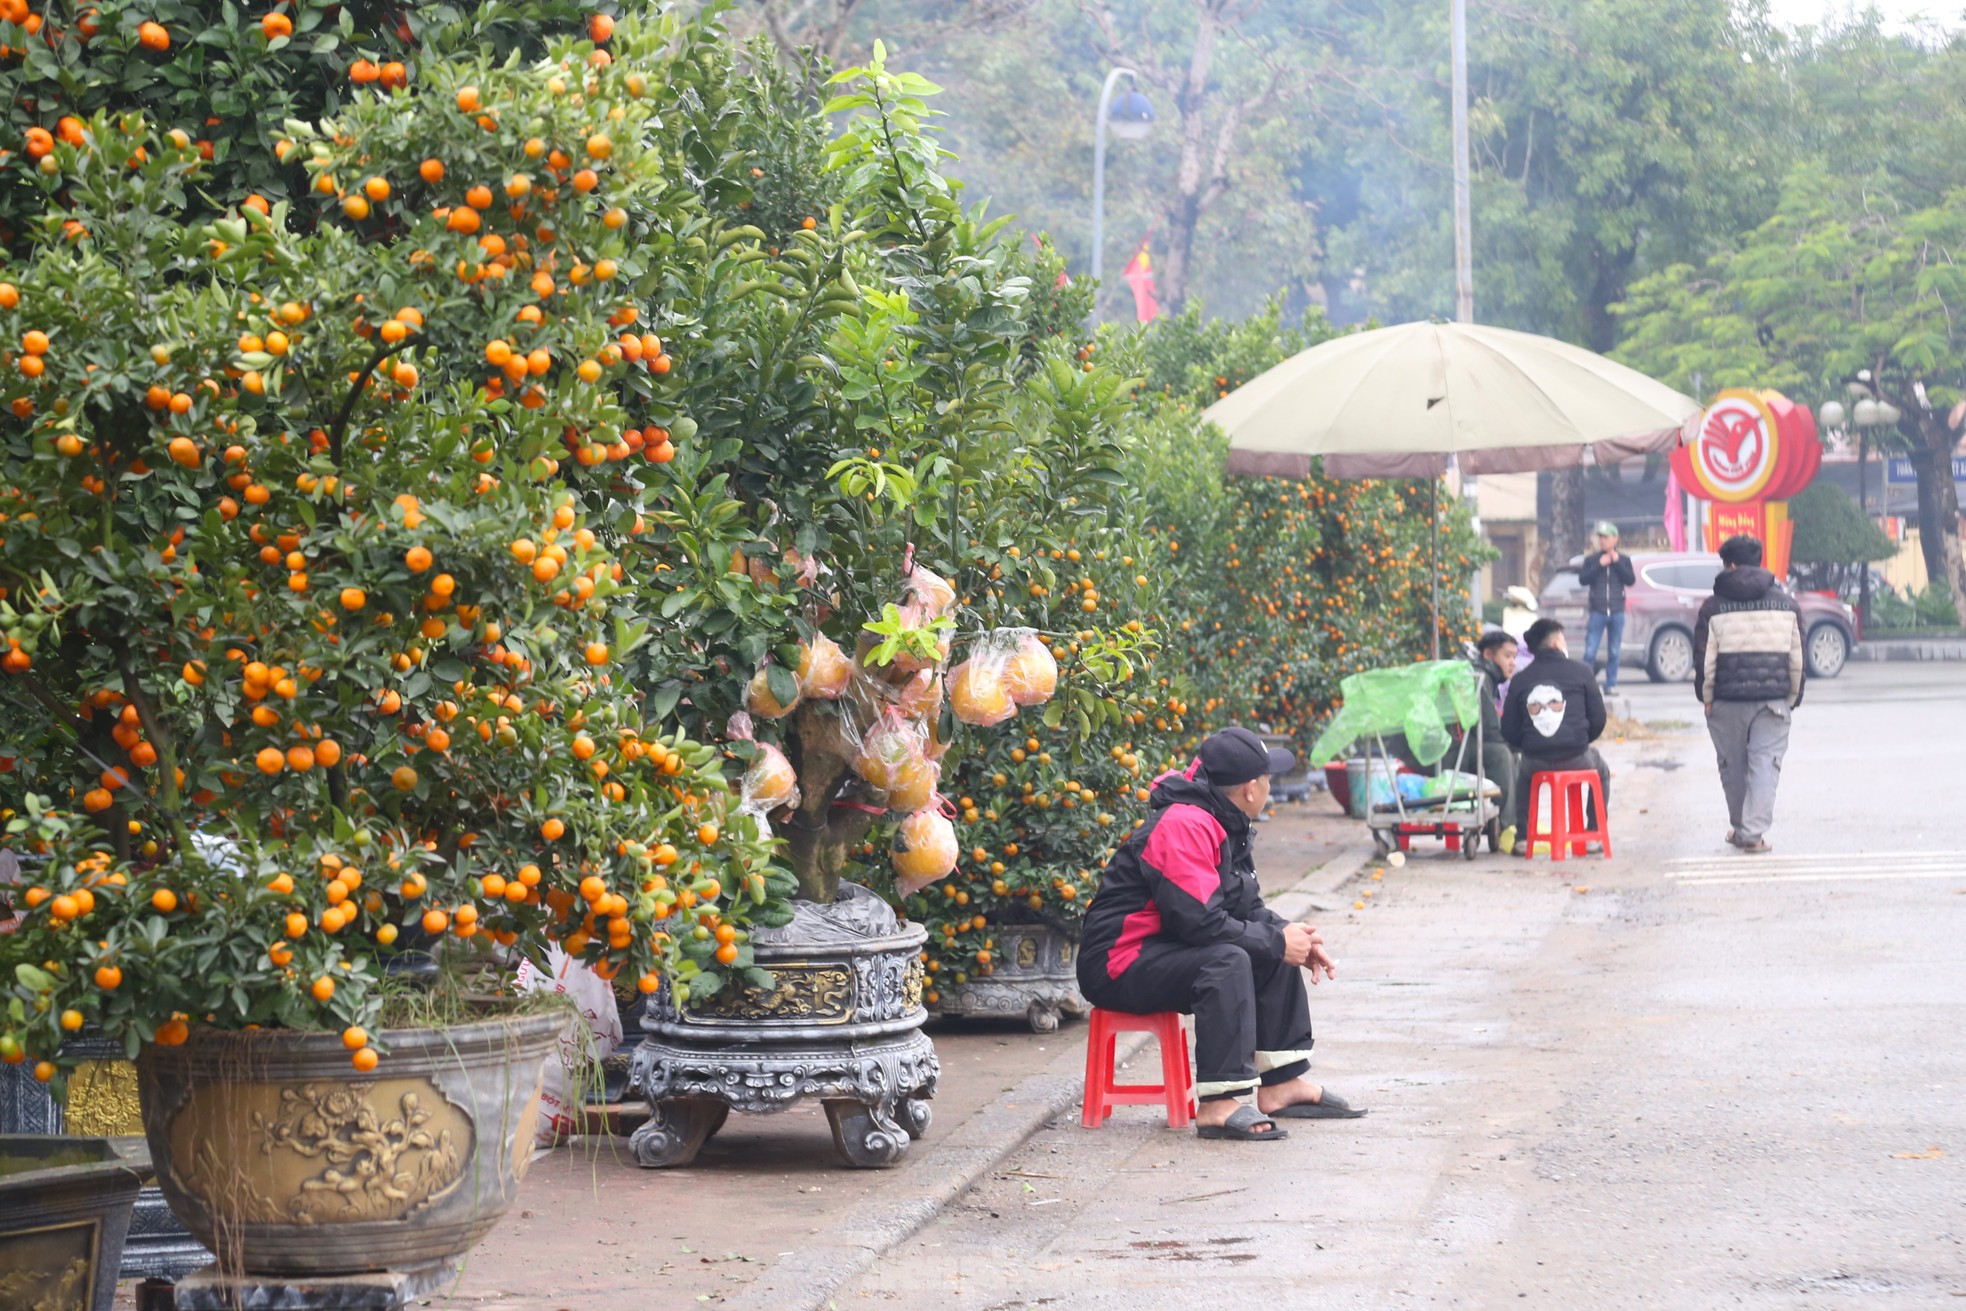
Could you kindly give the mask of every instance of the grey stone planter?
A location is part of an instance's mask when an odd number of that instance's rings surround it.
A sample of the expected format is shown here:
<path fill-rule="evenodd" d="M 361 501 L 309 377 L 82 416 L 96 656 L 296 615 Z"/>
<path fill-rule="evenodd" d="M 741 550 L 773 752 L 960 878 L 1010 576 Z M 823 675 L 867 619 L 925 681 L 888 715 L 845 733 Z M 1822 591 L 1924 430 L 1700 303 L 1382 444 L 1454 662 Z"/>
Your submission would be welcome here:
<path fill-rule="evenodd" d="M 0 1134 L 58 1134 L 111 1137 L 143 1135 L 135 1066 L 124 1057 L 122 1047 L 87 1029 L 66 1043 L 64 1051 L 81 1062 L 69 1080 L 67 1105 L 56 1104 L 46 1086 L 33 1079 L 28 1065 L 0 1065 Z M 210 1261 L 212 1255 L 189 1234 L 172 1214 L 159 1189 L 153 1184 L 144 1186 L 137 1195 L 122 1248 L 120 1277 L 125 1279 L 155 1277 L 174 1279 Z"/>
<path fill-rule="evenodd" d="M 146 1161 L 140 1142 L 121 1147 L 109 1138 L 0 1134 L 0 1308 L 108 1311 L 114 1301 L 121 1253 Z"/>
<path fill-rule="evenodd" d="M 966 983 L 938 987 L 937 1013 L 947 1016 L 1023 1016 L 1035 1034 L 1056 1032 L 1062 1014 L 1082 1018 L 1092 1009 L 1079 991 L 1076 978 L 1077 943 L 1052 926 L 1000 924 L 992 930 L 997 946 L 990 976 L 971 976 Z"/>
<path fill-rule="evenodd" d="M 770 993 L 730 988 L 678 1010 L 666 990 L 652 998 L 642 1017 L 643 1038 L 631 1061 L 631 1083 L 650 1106 L 650 1117 L 631 1137 L 640 1164 L 653 1168 L 688 1165 L 730 1112 L 773 1113 L 814 1097 L 824 1102 L 841 1157 L 856 1168 L 894 1165 L 927 1129 L 940 1064 L 924 1033 L 922 925 L 898 921 L 890 906 L 863 888 L 843 883 L 839 899 L 830 905 L 798 902 L 793 920 L 782 928 L 757 930 L 751 938 L 758 965 L 775 973 L 778 987 Z"/>

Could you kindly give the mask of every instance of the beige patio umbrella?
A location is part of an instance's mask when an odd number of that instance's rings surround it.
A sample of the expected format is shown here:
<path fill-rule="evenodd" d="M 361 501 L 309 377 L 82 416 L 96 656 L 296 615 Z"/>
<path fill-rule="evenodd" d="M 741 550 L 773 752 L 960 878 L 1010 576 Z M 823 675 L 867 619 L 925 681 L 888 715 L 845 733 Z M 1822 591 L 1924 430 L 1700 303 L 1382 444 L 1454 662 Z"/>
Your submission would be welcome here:
<path fill-rule="evenodd" d="M 1466 475 L 1535 471 L 1609 462 L 1674 446 L 1683 424 L 1701 410 L 1695 400 L 1596 353 L 1549 338 L 1482 325 L 1418 322 L 1341 336 L 1304 351 L 1240 387 L 1204 412 L 1231 437 L 1226 470 L 1233 474 L 1306 477 L 1316 456 L 1329 476 L 1439 478 L 1453 460 Z M 1434 570 L 1433 647 L 1439 657 L 1438 570 Z M 1430 504 L 1434 553 L 1438 554 L 1438 506 Z"/>
<path fill-rule="evenodd" d="M 1300 353 L 1239 388 L 1204 412 L 1231 437 L 1228 470 L 1233 473 L 1304 477 L 1314 456 L 1323 456 L 1325 472 L 1336 477 L 1429 477 L 1445 472 L 1451 455 L 1467 475 L 1545 470 L 1584 464 L 1587 451 L 1601 464 L 1674 446 L 1682 423 L 1700 410 L 1695 400 L 1593 352 L 1545 337 L 1488 326 L 1419 322 L 1341 336 Z"/>

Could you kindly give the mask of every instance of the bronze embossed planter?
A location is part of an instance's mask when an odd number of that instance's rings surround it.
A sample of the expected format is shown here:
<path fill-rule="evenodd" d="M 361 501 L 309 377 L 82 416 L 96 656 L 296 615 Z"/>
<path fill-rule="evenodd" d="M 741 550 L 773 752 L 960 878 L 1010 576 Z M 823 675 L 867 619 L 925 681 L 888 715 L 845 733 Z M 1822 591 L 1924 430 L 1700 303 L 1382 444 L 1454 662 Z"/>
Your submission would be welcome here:
<path fill-rule="evenodd" d="M 198 1031 L 176 1048 L 146 1046 L 138 1060 L 144 1126 L 163 1194 L 188 1231 L 216 1254 L 221 1267 L 259 1278 L 380 1272 L 443 1275 L 495 1225 L 509 1206 L 528 1162 L 545 1058 L 554 1051 L 566 1017 L 558 1011 L 430 1029 L 395 1029 L 381 1035 L 388 1054 L 373 1074 L 356 1073 L 338 1035 L 272 1030 L 241 1032 Z"/>

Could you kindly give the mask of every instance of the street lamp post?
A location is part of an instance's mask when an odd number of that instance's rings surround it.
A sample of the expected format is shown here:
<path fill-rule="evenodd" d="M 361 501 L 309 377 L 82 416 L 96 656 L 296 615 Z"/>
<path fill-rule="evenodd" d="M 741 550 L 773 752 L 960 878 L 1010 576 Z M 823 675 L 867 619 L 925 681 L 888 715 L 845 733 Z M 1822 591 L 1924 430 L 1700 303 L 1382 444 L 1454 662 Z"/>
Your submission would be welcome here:
<path fill-rule="evenodd" d="M 1113 134 L 1123 140 L 1137 140 L 1146 137 L 1153 117 L 1151 107 L 1144 96 L 1137 89 L 1129 91 L 1116 107 L 1112 102 L 1117 83 L 1122 76 L 1137 85 L 1137 74 L 1131 69 L 1115 66 L 1104 79 L 1097 110 L 1092 209 L 1091 277 L 1096 287 L 1103 274 L 1104 180 L 1107 134 L 1110 121 Z M 1097 321 L 1098 313 L 1095 299 L 1092 318 Z"/>
<path fill-rule="evenodd" d="M 1847 412 L 1848 422 L 1858 430 L 1859 462 L 1858 502 L 1861 516 L 1868 522 L 1868 430 L 1874 426 L 1895 424 L 1901 416 L 1897 406 L 1879 398 L 1870 370 L 1861 370 L 1845 387 L 1853 402 Z M 1870 620 L 1871 566 L 1868 560 L 1860 562 L 1859 599 L 1858 609 L 1860 632 L 1868 627 Z M 1845 406 L 1832 400 L 1821 407 L 1818 414 L 1826 427 L 1841 427 L 1846 417 Z"/>

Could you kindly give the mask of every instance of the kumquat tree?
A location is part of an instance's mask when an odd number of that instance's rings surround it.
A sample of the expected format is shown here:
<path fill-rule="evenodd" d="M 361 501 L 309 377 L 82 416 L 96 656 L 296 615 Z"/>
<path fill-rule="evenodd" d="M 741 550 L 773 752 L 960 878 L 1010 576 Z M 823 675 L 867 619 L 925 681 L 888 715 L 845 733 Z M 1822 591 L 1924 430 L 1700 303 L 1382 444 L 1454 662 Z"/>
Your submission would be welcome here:
<path fill-rule="evenodd" d="M 10 843 L 31 862 L 4 951 L 11 987 L 0 1055 L 56 1080 L 63 1035 L 92 1023 L 129 1045 L 182 1043 L 191 1024 L 342 1029 L 357 1069 L 375 1068 L 388 963 L 411 946 L 487 968 L 557 945 L 647 989 L 749 968 L 748 922 L 784 920 L 793 883 L 724 776 L 720 752 L 668 728 L 623 674 L 655 617 L 636 613 L 632 507 L 610 518 L 567 475 L 626 456 L 627 410 L 660 394 L 673 357 L 644 321 L 667 276 L 661 259 L 699 217 L 700 201 L 660 149 L 665 88 L 682 29 L 668 21 L 555 39 L 538 61 L 471 46 L 422 62 L 404 83 L 364 85 L 329 119 L 285 124 L 276 159 L 305 178 L 306 203 L 236 196 L 208 218 L 200 194 L 220 180 L 190 132 L 136 111 L 95 113 L 40 154 L 31 176 L 43 203 L 0 290 L 0 446 L 8 476 L 0 509 L 0 765 L 7 770 Z"/>

